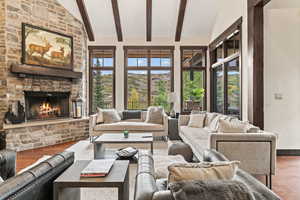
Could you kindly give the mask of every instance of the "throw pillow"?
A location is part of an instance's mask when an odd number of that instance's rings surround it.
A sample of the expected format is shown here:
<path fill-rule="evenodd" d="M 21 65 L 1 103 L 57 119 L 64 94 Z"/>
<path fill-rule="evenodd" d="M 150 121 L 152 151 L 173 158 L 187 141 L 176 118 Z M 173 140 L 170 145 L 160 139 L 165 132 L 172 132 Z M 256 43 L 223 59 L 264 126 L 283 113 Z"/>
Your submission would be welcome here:
<path fill-rule="evenodd" d="M 104 123 L 112 123 L 121 121 L 121 118 L 118 112 L 114 109 L 108 109 L 106 110 L 102 110 L 103 115 L 103 119 Z"/>
<path fill-rule="evenodd" d="M 191 116 L 190 114 L 190 119 L 188 125 L 188 127 L 199 128 L 203 128 L 204 126 L 205 114 L 192 114 Z"/>
<path fill-rule="evenodd" d="M 220 119 L 219 122 L 218 132 L 221 133 L 247 133 L 248 127 L 249 127 L 247 123 L 237 120 L 229 121 L 222 119 Z"/>
<path fill-rule="evenodd" d="M 3 178 L 0 176 L 0 184 L 4 182 Z"/>
<path fill-rule="evenodd" d="M 98 113 L 97 111 L 97 117 L 96 124 L 99 124 L 104 122 L 103 117 L 103 113 L 101 108 L 97 108 Z"/>
<path fill-rule="evenodd" d="M 206 113 L 205 124 L 204 126 L 208 127 L 208 126 L 211 122 L 218 114 L 216 113 Z"/>
<path fill-rule="evenodd" d="M 157 179 L 166 178 L 167 180 L 169 174 L 168 167 L 169 166 L 172 164 L 179 163 L 187 163 L 182 155 L 170 155 L 166 156 L 153 156 L 155 173 L 155 178 Z"/>
<path fill-rule="evenodd" d="M 169 177 L 168 179 L 169 183 L 177 182 L 179 181 L 200 180 L 204 181 L 215 180 L 231 180 L 234 176 L 238 167 L 239 161 L 224 161 L 220 162 L 205 162 L 197 163 L 179 164 L 175 164 L 171 165 L 168 167 L 169 173 Z"/>
<path fill-rule="evenodd" d="M 147 112 L 146 121 L 144 122 L 148 123 L 159 124 L 163 124 L 163 112 L 164 112 L 162 107 L 158 107 L 153 106 L 149 107 Z"/>

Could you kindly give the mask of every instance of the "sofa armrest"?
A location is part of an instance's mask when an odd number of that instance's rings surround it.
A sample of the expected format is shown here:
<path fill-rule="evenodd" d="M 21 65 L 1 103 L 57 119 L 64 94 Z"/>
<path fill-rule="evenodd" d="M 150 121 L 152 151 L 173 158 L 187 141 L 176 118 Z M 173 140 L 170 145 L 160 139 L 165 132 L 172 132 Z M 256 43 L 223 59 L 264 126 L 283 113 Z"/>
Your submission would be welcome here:
<path fill-rule="evenodd" d="M 2 180 L 6 180 L 11 177 L 15 176 L 16 172 L 16 153 L 15 151 L 7 150 L 1 150 L 0 153 L 0 176 L 4 179 Z"/>
<path fill-rule="evenodd" d="M 178 124 L 178 126 L 187 126 L 189 122 L 190 118 L 190 115 L 179 115 Z"/>
<path fill-rule="evenodd" d="M 259 133 L 212 133 L 210 136 L 210 148 L 215 149 L 226 156 L 230 160 L 241 160 L 241 168 L 248 172 L 252 174 L 275 174 L 276 164 L 276 158 L 277 138 L 274 133 L 264 132 Z"/>
<path fill-rule="evenodd" d="M 90 120 L 89 121 L 90 125 L 90 129 L 93 130 L 96 125 L 97 121 L 97 118 L 98 114 L 93 114 L 95 115 L 90 115 Z"/>

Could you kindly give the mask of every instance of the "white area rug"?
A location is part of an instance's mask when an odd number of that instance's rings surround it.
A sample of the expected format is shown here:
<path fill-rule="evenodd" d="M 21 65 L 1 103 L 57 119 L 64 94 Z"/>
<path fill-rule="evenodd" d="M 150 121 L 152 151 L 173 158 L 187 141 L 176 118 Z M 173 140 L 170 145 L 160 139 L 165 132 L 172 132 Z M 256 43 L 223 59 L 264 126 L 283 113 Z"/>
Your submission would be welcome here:
<path fill-rule="evenodd" d="M 82 188 L 81 191 L 81 199 L 84 200 L 118 200 L 118 192 L 116 188 Z M 81 141 L 75 144 L 66 150 L 75 152 L 75 160 L 93 160 L 93 145 L 87 140 Z M 130 184 L 130 200 L 134 200 L 134 196 L 135 178 L 136 174 L 137 166 L 136 164 L 130 164 L 129 176 Z M 167 155 L 167 151 L 168 143 L 161 141 L 154 141 L 154 155 Z M 130 146 L 133 146 L 139 149 L 143 149 L 150 150 L 150 144 L 128 144 L 124 145 L 114 144 L 109 146 L 109 148 L 117 149 Z"/>

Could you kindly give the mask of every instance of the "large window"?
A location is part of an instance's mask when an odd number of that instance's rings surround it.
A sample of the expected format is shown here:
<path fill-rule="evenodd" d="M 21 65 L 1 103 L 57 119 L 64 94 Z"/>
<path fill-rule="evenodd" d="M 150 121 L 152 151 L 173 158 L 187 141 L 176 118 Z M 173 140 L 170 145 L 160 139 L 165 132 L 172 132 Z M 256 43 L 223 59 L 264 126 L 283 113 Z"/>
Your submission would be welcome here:
<path fill-rule="evenodd" d="M 206 57 L 206 53 L 207 47 L 195 47 L 190 46 L 186 47 L 181 47 L 181 109 L 183 113 L 188 113 L 194 110 L 205 110 L 206 106 L 206 64 L 207 66 Z"/>
<path fill-rule="evenodd" d="M 140 47 L 124 46 L 125 58 L 125 107 L 128 109 L 138 110 L 143 109 L 147 109 L 148 106 L 153 105 L 160 106 L 164 107 L 167 112 L 170 108 L 170 105 L 168 101 L 168 96 L 173 90 L 173 55 L 174 47 L 166 46 L 158 46 Z"/>
<path fill-rule="evenodd" d="M 115 46 L 89 46 L 90 64 L 90 111 L 91 113 L 96 111 L 97 107 L 104 108 L 111 108 L 115 107 L 115 50 Z"/>
<path fill-rule="evenodd" d="M 237 117 L 241 117 L 241 64 L 241 26 L 242 20 L 240 19 L 235 23 L 227 30 L 215 41 L 210 45 L 211 60 L 212 66 L 212 110 L 216 112 L 232 115 Z"/>

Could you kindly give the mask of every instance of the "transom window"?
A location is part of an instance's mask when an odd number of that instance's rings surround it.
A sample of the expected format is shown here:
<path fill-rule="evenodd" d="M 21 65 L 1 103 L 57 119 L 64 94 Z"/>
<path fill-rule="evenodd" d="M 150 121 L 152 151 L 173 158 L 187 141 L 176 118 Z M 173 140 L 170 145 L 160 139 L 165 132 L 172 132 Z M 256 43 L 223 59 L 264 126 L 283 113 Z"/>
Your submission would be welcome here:
<path fill-rule="evenodd" d="M 115 46 L 89 46 L 90 66 L 90 112 L 92 113 L 96 111 L 97 107 L 102 108 L 114 108 L 115 106 L 115 50 Z"/>
<path fill-rule="evenodd" d="M 164 107 L 164 109 L 168 111 L 170 109 L 170 105 L 168 101 L 168 96 L 173 90 L 173 55 L 174 47 L 166 46 L 154 46 L 140 47 L 124 46 L 125 60 L 125 105 L 126 109 L 147 109 L 147 107 L 151 105 L 160 106 Z"/>

